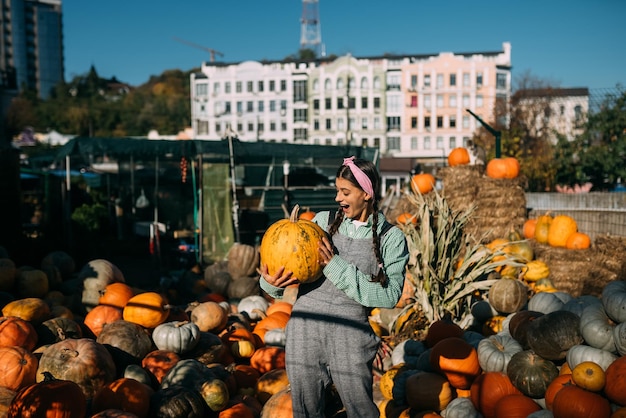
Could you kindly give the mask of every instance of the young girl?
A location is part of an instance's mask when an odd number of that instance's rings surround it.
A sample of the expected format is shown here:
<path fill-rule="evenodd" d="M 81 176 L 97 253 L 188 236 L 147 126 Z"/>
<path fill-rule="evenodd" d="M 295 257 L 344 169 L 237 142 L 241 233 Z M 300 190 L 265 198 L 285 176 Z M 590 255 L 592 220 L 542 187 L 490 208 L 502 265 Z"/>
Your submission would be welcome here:
<path fill-rule="evenodd" d="M 320 243 L 319 248 L 323 266 L 323 277 L 312 283 L 301 284 L 286 330 L 286 369 L 291 387 L 294 417 L 324 417 L 324 394 L 327 387 L 334 384 L 349 418 L 379 417 L 379 411 L 373 400 L 372 381 L 372 366 L 380 340 L 369 326 L 368 315 L 372 307 L 392 308 L 397 304 L 402 292 L 408 255 L 406 240 L 402 230 L 388 223 L 378 207 L 381 178 L 374 164 L 368 161 L 351 157 L 345 159 L 336 176 L 336 201 L 339 206 L 337 214 L 326 211 L 318 213 L 313 220 L 329 233 Z M 261 287 L 272 297 L 281 298 L 284 287 L 298 282 L 291 272 L 279 269 L 274 276 L 269 276 L 267 266 L 262 265 Z"/>

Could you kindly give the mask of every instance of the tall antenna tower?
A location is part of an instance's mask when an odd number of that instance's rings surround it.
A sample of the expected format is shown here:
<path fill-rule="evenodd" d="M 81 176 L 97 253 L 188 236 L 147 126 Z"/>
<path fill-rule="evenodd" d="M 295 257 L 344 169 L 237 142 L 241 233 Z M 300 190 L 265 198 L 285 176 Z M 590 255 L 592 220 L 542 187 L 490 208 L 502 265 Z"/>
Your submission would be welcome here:
<path fill-rule="evenodd" d="M 325 52 L 321 40 L 321 27 L 319 17 L 319 13 L 318 0 L 303 0 L 303 5 L 301 23 L 301 30 L 300 49 L 312 49 L 315 53 L 316 57 L 325 56 Z"/>

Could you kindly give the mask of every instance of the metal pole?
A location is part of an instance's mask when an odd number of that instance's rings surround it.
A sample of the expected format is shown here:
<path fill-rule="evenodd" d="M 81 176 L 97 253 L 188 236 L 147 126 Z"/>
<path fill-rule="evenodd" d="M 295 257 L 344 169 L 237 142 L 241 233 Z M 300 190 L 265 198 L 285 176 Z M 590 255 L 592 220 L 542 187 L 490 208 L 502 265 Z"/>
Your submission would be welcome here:
<path fill-rule="evenodd" d="M 233 148 L 233 136 L 232 131 L 228 130 L 227 135 L 228 143 L 229 147 L 230 167 L 231 186 L 232 192 L 232 200 L 233 198 L 232 206 L 233 222 L 236 242 L 240 242 L 239 219 L 239 206 L 237 196 L 235 173 L 234 151 Z"/>
<path fill-rule="evenodd" d="M 495 137 L 495 158 L 501 158 L 501 132 L 496 130 L 484 121 L 477 115 L 469 109 L 465 110 L 470 113 L 477 121 Z"/>

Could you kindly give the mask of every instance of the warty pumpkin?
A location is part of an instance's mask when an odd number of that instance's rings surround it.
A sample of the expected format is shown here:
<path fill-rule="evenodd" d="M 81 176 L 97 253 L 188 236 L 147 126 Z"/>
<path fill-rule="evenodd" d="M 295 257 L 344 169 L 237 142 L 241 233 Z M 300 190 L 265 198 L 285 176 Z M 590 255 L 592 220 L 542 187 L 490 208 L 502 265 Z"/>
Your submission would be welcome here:
<path fill-rule="evenodd" d="M 320 226 L 310 221 L 298 219 L 299 206 L 295 205 L 289 218 L 276 221 L 267 229 L 263 236 L 260 247 L 260 257 L 262 265 L 267 265 L 269 275 L 274 275 L 283 265 L 286 271 L 291 271 L 294 277 L 303 283 L 315 281 L 321 277 L 323 269 L 319 252 L 318 244 L 326 234 Z"/>
<path fill-rule="evenodd" d="M 523 269 L 523 279 L 529 282 L 535 282 L 542 279 L 549 277 L 550 273 L 550 269 L 548 265 L 544 261 L 538 260 L 531 260 L 533 261 L 528 261 Z"/>

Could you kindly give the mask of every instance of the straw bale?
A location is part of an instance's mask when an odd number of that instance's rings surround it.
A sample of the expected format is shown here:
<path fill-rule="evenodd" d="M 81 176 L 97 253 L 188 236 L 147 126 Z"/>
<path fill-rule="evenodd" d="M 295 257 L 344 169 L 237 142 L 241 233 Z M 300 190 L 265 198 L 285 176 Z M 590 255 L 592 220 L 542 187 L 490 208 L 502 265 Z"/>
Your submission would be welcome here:
<path fill-rule="evenodd" d="M 590 249 L 575 250 L 553 247 L 531 240 L 536 258 L 543 261 L 550 267 L 550 279 L 558 290 L 567 292 L 576 297 L 583 295 L 589 295 L 600 296 L 603 288 L 610 281 L 626 279 L 626 268 L 624 260 L 620 262 L 626 249 L 626 239 L 619 239 L 609 240 L 605 237 L 601 237 Z M 621 246 L 622 255 L 618 254 Z"/>

